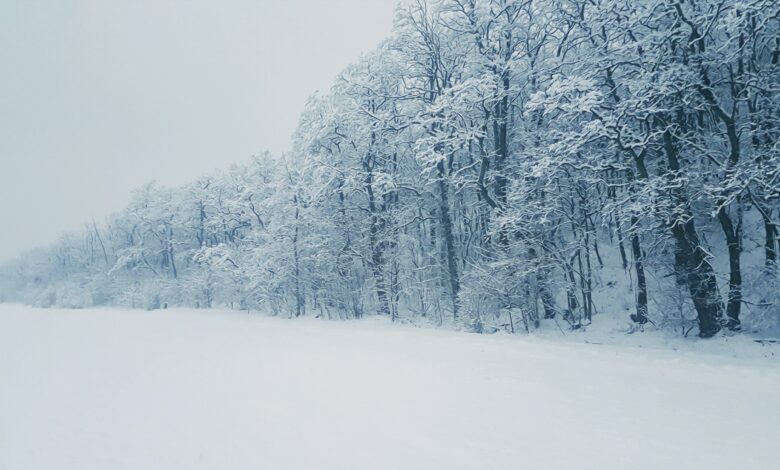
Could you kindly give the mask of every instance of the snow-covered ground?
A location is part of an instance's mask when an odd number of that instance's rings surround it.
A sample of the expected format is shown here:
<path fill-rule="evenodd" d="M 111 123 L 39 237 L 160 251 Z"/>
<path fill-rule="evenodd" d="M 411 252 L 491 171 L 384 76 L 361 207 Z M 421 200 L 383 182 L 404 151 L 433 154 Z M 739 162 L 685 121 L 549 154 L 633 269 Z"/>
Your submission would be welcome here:
<path fill-rule="evenodd" d="M 713 469 L 776 468 L 780 426 L 780 366 L 774 356 L 777 347 L 724 338 L 705 343 L 692 339 L 651 347 L 635 347 L 652 336 L 633 335 L 616 346 L 604 342 L 610 335 L 572 334 L 559 339 L 479 335 L 393 325 L 380 320 L 328 322 L 311 319 L 291 321 L 238 312 L 196 311 L 40 310 L 0 304 L 0 470 L 47 469 L 515 469 Z"/>

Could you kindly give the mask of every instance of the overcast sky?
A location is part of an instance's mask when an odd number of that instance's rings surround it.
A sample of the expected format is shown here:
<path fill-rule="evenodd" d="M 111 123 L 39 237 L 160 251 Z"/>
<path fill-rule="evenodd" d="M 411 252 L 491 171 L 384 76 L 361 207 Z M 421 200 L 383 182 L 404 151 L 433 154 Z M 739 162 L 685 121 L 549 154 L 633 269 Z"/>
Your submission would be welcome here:
<path fill-rule="evenodd" d="M 287 149 L 305 100 L 315 90 L 327 90 L 338 72 L 389 34 L 396 0 L 0 0 L 0 205 L 0 263 L 24 250 L 54 241 L 63 231 L 76 229 L 93 217 L 98 220 L 126 205 L 132 189 L 152 179 L 167 185 L 179 185 L 219 167 L 223 168 L 267 149 L 277 153 Z"/>

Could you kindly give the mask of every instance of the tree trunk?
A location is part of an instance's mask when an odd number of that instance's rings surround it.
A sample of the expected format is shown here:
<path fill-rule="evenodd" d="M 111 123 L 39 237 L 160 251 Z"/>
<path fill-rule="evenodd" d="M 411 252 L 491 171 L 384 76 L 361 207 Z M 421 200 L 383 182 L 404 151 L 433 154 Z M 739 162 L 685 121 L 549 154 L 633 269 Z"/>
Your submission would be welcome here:
<path fill-rule="evenodd" d="M 293 244 L 294 270 L 294 282 L 296 306 L 296 318 L 304 314 L 304 304 L 300 281 L 300 264 L 298 244 L 299 232 L 298 222 L 299 214 L 298 199 L 297 195 L 294 195 L 293 200 L 295 206 L 295 210 L 294 214 L 295 218 L 295 227 L 292 240 Z"/>
<path fill-rule="evenodd" d="M 549 283 L 549 275 L 548 271 L 540 262 L 536 250 L 532 248 L 529 251 L 529 256 L 536 267 L 536 271 L 537 287 L 544 311 L 544 319 L 554 319 L 558 309 L 555 302 L 555 299 L 550 290 Z"/>
<path fill-rule="evenodd" d="M 721 206 L 717 215 L 726 239 L 729 256 L 730 275 L 729 278 L 729 290 L 726 309 L 726 314 L 728 318 L 727 325 L 729 329 L 736 330 L 740 329 L 740 314 L 742 299 L 742 281 L 740 261 L 741 249 L 741 221 L 739 220 L 734 224 L 725 206 Z"/>
<path fill-rule="evenodd" d="M 636 314 L 629 317 L 638 324 L 645 324 L 648 320 L 648 295 L 646 278 L 644 269 L 643 256 L 639 234 L 637 232 L 639 224 L 639 218 L 635 212 L 632 212 L 630 220 L 631 225 L 629 231 L 629 236 L 637 281 Z M 645 162 L 646 151 L 637 154 L 633 151 L 632 153 L 637 173 L 641 179 L 646 180 L 650 177 Z M 635 191 L 634 187 L 630 186 L 629 190 L 633 198 Z M 634 179 L 633 173 L 630 178 Z"/>
<path fill-rule="evenodd" d="M 700 332 L 699 336 L 705 338 L 715 335 L 720 329 L 720 320 L 723 315 L 723 306 L 717 288 L 717 281 L 713 270 L 708 260 L 706 252 L 701 248 L 699 239 L 692 221 L 682 224 L 678 224 L 672 227 L 672 232 L 677 243 L 677 267 L 679 278 L 685 280 L 697 313 Z"/>
<path fill-rule="evenodd" d="M 439 218 L 445 246 L 445 254 L 450 287 L 450 291 L 453 309 L 453 319 L 457 320 L 459 312 L 459 298 L 460 284 L 455 249 L 452 221 L 450 211 L 448 189 L 445 179 L 445 174 L 444 165 L 441 160 L 437 165 L 439 172 L 438 186 L 439 188 Z"/>
<path fill-rule="evenodd" d="M 678 277 L 686 281 L 697 314 L 699 326 L 699 336 L 705 338 L 714 336 L 721 329 L 720 322 L 723 315 L 723 306 L 717 287 L 717 281 L 707 254 L 701 245 L 695 226 L 693 216 L 688 209 L 684 207 L 683 221 L 672 221 L 670 229 L 676 242 L 677 252 L 675 258 L 677 266 Z M 675 174 L 681 170 L 671 132 L 668 128 L 663 134 L 663 142 L 669 168 Z M 676 198 L 682 200 L 681 195 L 677 194 Z M 678 201 L 681 205 L 685 203 Z"/>
<path fill-rule="evenodd" d="M 764 219 L 765 237 L 765 263 L 768 273 L 776 273 L 777 260 L 778 240 L 777 227 L 768 219 Z"/>
<path fill-rule="evenodd" d="M 378 213 L 378 208 L 375 200 L 372 185 L 372 174 L 369 172 L 366 179 L 366 189 L 369 200 L 369 209 L 371 214 L 369 230 L 369 239 L 371 255 L 370 262 L 371 270 L 374 278 L 378 304 L 378 314 L 383 315 L 390 315 L 390 302 L 385 277 L 383 245 L 378 238 L 382 235 L 384 222 L 380 217 Z"/>
<path fill-rule="evenodd" d="M 636 232 L 636 228 L 638 221 L 637 216 L 632 216 L 631 221 L 632 228 L 630 236 L 634 266 L 637 278 L 636 314 L 630 316 L 633 321 L 640 324 L 645 324 L 648 320 L 648 301 L 647 286 L 643 263 L 643 259 L 639 236 Z"/>
<path fill-rule="evenodd" d="M 753 203 L 761 215 L 764 227 L 765 239 L 765 244 L 764 248 L 765 254 L 765 269 L 768 275 L 776 274 L 777 270 L 778 244 L 778 236 L 777 225 L 773 224 L 771 218 L 771 209 L 753 199 Z"/>

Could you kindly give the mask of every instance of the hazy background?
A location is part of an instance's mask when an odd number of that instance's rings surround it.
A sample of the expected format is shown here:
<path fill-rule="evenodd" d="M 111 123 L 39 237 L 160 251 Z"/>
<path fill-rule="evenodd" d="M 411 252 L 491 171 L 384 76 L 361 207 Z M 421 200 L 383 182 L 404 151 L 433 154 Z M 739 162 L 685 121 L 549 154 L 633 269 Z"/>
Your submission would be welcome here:
<path fill-rule="evenodd" d="M 305 100 L 314 90 L 327 90 L 338 72 L 389 34 L 396 0 L 110 0 L 0 0 L 0 221 L 0 263 L 24 250 L 56 240 L 63 231 L 76 229 L 93 217 L 98 220 L 127 204 L 132 189 L 152 179 L 167 185 L 182 184 L 216 168 L 225 167 L 265 150 L 279 152 L 287 149 Z"/>

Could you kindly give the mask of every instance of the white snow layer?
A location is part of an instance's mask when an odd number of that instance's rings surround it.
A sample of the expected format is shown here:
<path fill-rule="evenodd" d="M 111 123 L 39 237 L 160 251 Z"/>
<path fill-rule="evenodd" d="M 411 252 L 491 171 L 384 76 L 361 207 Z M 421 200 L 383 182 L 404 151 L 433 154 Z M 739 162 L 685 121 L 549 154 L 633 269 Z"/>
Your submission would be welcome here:
<path fill-rule="evenodd" d="M 237 312 L 196 311 L 40 310 L 0 304 L 0 469 L 373 469 L 715 469 L 776 468 L 780 430 L 780 369 L 774 359 L 754 356 L 748 359 L 696 352 L 590 344 L 506 335 L 486 336 L 391 325 L 383 321 L 326 322 L 313 319 L 291 321 Z"/>

